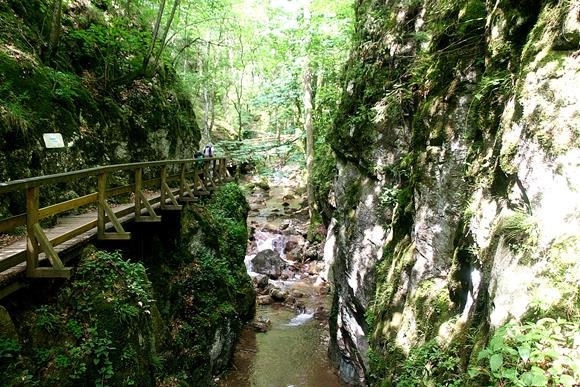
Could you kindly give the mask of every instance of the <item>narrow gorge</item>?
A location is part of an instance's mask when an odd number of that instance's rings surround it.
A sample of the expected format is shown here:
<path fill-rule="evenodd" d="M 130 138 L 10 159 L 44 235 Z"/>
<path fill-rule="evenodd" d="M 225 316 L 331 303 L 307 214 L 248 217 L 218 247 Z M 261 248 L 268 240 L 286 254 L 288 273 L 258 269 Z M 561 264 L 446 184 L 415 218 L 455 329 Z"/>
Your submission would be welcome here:
<path fill-rule="evenodd" d="M 0 386 L 100 386 L 329 387 L 352 386 L 580 386 L 580 0 L 213 0 L 205 3 L 186 0 L 0 0 Z M 88 223 L 60 235 L 50 233 L 83 218 Z M 92 236 L 74 241 L 80 229 Z"/>

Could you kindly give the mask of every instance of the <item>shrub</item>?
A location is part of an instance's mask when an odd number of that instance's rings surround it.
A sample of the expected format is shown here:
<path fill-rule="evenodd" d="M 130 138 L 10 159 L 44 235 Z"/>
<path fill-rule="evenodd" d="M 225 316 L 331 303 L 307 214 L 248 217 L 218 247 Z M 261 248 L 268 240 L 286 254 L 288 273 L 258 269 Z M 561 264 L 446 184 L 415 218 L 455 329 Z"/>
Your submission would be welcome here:
<path fill-rule="evenodd" d="M 552 385 L 573 386 L 580 380 L 580 342 L 579 338 L 580 324 L 562 319 L 543 318 L 535 322 L 519 323 L 509 322 L 497 330 L 486 348 L 480 351 L 478 355 L 479 366 L 471 368 L 469 372 L 472 378 L 485 383 L 495 385 L 542 386 Z"/>

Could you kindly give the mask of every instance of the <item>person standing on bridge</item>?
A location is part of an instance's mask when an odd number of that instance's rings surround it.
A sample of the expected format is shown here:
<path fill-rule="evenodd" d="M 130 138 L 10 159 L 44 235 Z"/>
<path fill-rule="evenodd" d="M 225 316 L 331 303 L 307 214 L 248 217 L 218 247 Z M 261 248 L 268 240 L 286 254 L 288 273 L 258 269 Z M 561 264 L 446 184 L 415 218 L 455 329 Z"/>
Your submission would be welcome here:
<path fill-rule="evenodd" d="M 206 145 L 203 152 L 204 157 L 213 157 L 214 155 L 213 145 L 210 143 Z"/>

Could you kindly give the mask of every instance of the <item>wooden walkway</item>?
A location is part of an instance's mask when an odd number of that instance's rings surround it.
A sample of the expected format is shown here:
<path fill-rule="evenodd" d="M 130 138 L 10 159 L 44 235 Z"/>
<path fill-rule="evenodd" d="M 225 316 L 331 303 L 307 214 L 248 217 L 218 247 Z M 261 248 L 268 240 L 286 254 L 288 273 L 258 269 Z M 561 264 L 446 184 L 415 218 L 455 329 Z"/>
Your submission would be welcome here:
<path fill-rule="evenodd" d="M 59 218 L 56 225 L 53 227 L 43 229 L 48 239 L 53 243 L 74 230 L 79 230 L 88 229 L 88 231 L 82 233 L 54 247 L 56 252 L 62 257 L 66 256 L 67 253 L 96 239 L 97 239 L 97 227 L 96 229 L 97 210 L 80 215 L 75 215 Z M 20 240 L 18 240 L 0 249 L 0 268 L 7 267 L 9 268 L 0 272 L 0 299 L 24 286 L 26 284 L 18 282 L 26 277 L 26 264 L 25 259 L 27 247 L 27 240 L 25 236 Z M 126 204 L 115 209 L 119 212 L 134 209 L 134 204 Z M 119 219 L 123 224 L 134 219 L 134 214 L 129 214 Z M 39 253 L 39 265 L 45 265 L 48 259 L 44 253 Z M 13 267 L 10 261 L 21 261 Z M 107 228 L 112 230 L 113 224 L 107 223 Z M 63 264 L 67 262 L 63 259 Z"/>
<path fill-rule="evenodd" d="M 59 175 L 53 175 L 0 184 L 0 193 L 26 189 L 27 193 L 27 213 L 0 220 L 0 232 L 19 226 L 27 225 L 27 235 L 21 240 L 17 240 L 0 249 L 0 299 L 26 285 L 28 278 L 69 278 L 71 269 L 65 266 L 61 257 L 70 256 L 88 242 L 95 239 L 108 240 L 127 240 L 131 238 L 130 233 L 124 230 L 123 225 L 131 221 L 152 223 L 161 221 L 161 217 L 156 213 L 160 208 L 166 210 L 181 210 L 181 203 L 197 201 L 200 196 L 207 195 L 219 185 L 231 180 L 226 168 L 226 160 L 222 158 L 209 158 L 203 160 L 204 165 L 200 168 L 200 161 L 190 159 L 128 164 L 102 167 Z M 99 182 L 97 192 L 79 198 L 38 209 L 38 190 L 41 185 L 80 177 L 97 176 Z M 97 209 L 82 214 L 59 217 L 55 226 L 42 229 L 39 224 L 40 219 L 92 203 L 97 203 Z M 134 174 L 134 183 L 126 186 L 107 189 L 106 180 L 108 172 L 127 170 Z M 107 198 L 129 193 L 133 193 L 134 203 L 112 206 L 107 203 Z M 142 176 L 144 167 L 159 169 L 160 177 L 143 181 Z M 175 164 L 181 167 L 180 173 L 168 176 L 166 167 Z M 145 194 L 144 186 L 157 187 L 157 193 Z M 171 189 L 168 182 L 176 182 L 180 187 Z"/>

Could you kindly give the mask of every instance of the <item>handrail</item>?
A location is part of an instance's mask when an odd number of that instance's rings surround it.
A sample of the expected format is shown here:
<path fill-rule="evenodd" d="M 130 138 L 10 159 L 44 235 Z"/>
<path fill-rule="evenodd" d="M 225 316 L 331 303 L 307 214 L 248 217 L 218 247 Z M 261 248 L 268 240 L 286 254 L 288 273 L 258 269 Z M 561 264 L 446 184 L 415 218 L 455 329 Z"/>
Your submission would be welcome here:
<path fill-rule="evenodd" d="M 157 202 L 162 209 L 182 209 L 178 201 L 184 202 L 198 200 L 198 196 L 207 194 L 218 185 L 232 179 L 226 167 L 227 161 L 225 157 L 205 157 L 192 159 L 162 160 L 101 166 L 81 170 L 4 182 L 0 183 L 0 194 L 15 191 L 26 191 L 26 213 L 17 215 L 0 220 L 0 232 L 26 225 L 27 233 L 26 251 L 2 259 L 0 265 L 4 270 L 22 262 L 26 257 L 26 272 L 28 277 L 68 278 L 71 269 L 64 267 L 54 247 L 97 225 L 97 238 L 107 240 L 125 240 L 131 238 L 131 234 L 125 231 L 118 217 L 134 211 L 135 222 L 157 222 L 162 219 L 155 211 L 152 205 Z M 40 225 L 39 220 L 73 209 L 93 203 L 97 204 L 97 218 L 90 223 L 71 230 L 55 238 L 49 239 Z M 97 176 L 96 191 L 74 199 L 53 204 L 40 208 L 39 203 L 39 191 L 42 186 L 92 176 Z M 134 175 L 134 181 L 126 186 L 107 188 L 107 175 L 119 171 L 131 171 Z M 134 193 L 134 206 L 115 213 L 108 203 L 107 199 L 121 194 Z M 147 198 L 143 190 L 145 186 L 157 186 L 161 195 L 152 199 Z M 143 181 L 143 168 L 159 167 L 156 172 L 157 176 Z M 39 267 L 38 261 L 41 250 L 51 263 L 51 268 Z M 178 174 L 168 175 L 167 170 L 169 165 L 180 166 Z M 106 226 L 109 222 L 114 228 L 114 232 L 107 231 Z M 171 188 L 169 182 L 177 182 L 178 188 Z M 188 168 L 188 164 L 192 164 L 194 168 Z"/>
<path fill-rule="evenodd" d="M 222 160 L 226 157 L 205 157 L 201 159 L 188 159 L 166 160 L 154 161 L 131 163 L 117 164 L 105 166 L 100 166 L 81 170 L 43 176 L 22 179 L 6 182 L 0 182 L 0 193 L 22 190 L 47 184 L 51 184 L 69 180 L 73 178 L 80 178 L 84 177 L 95 176 L 101 173 L 107 173 L 139 168 L 144 168 L 153 166 L 176 165 L 181 165 L 202 160 L 205 161 Z"/>

